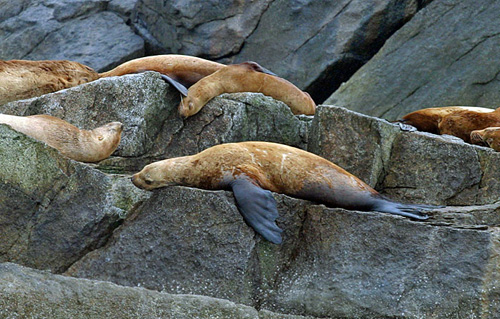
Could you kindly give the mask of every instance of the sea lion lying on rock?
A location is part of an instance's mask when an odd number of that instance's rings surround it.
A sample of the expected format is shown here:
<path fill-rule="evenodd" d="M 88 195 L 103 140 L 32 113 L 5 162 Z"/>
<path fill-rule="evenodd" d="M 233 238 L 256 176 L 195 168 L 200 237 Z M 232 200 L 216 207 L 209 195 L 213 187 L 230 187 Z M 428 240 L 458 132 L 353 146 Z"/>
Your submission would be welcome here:
<path fill-rule="evenodd" d="M 480 130 L 475 130 L 471 132 L 471 142 L 475 144 L 486 145 L 492 148 L 497 151 L 500 151 L 500 127 L 490 127 Z"/>
<path fill-rule="evenodd" d="M 471 143 L 471 132 L 475 130 L 481 130 L 490 127 L 496 127 L 500 126 L 500 108 L 495 110 L 493 109 L 477 107 L 453 106 L 449 107 L 427 108 L 410 113 L 404 116 L 402 122 L 414 126 L 419 130 L 437 134 L 446 134 L 455 136 L 460 138 L 467 142 Z"/>
<path fill-rule="evenodd" d="M 31 137 L 39 141 L 43 142 L 59 151 L 64 155 L 74 160 L 84 162 L 98 162 L 110 156 L 116 149 L 120 143 L 123 126 L 121 122 L 112 122 L 91 130 L 82 130 L 63 120 L 49 115 L 35 115 L 26 117 L 0 114 L 0 124 L 7 124 L 15 130 Z"/>
<path fill-rule="evenodd" d="M 402 204 L 386 198 L 356 177 L 331 162 L 314 154 L 285 145 L 265 142 L 242 142 L 218 145 L 207 149 L 195 155 L 168 159 L 147 165 L 131 179 L 135 186 L 148 190 L 166 186 L 177 185 L 213 190 L 222 189 L 232 189 L 240 212 L 251 227 L 268 240 L 274 243 L 281 243 L 281 229 L 274 223 L 278 215 L 276 203 L 270 191 L 321 203 L 331 207 L 339 207 L 356 210 L 384 212 L 422 220 L 428 218 L 420 212 L 437 207 L 425 205 Z"/>
<path fill-rule="evenodd" d="M 290 82 L 275 75 L 254 62 L 245 62 L 240 64 L 229 65 L 202 79 L 189 88 L 187 97 L 183 99 L 179 105 L 179 112 L 181 116 L 186 117 L 192 116 L 201 110 L 201 108 L 213 98 L 224 93 L 251 92 L 261 93 L 265 95 L 281 101 L 288 105 L 294 114 L 298 114 L 313 115 L 317 106 L 308 93 L 302 91 Z"/>

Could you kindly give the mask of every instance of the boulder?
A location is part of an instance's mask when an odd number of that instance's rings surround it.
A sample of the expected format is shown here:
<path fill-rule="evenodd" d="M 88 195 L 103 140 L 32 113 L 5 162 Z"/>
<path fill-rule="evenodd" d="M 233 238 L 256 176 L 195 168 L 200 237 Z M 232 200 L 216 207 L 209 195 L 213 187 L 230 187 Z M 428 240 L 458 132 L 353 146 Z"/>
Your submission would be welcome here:
<path fill-rule="evenodd" d="M 34 1 L 0 1 L 3 12 L 0 15 L 0 59 L 54 60 L 61 59 L 76 61 L 89 66 L 98 71 L 106 70 L 126 61 L 144 55 L 144 42 L 142 38 L 135 34 L 119 15 L 106 9 L 109 0 L 76 1 L 64 0 L 51 1 L 45 0 L 36 0 Z M 3 11 L 4 2 L 6 7 Z"/>
<path fill-rule="evenodd" d="M 100 167 L 115 172 L 128 172 L 140 170 L 146 164 L 152 161 L 169 157 L 191 155 L 216 144 L 249 140 L 265 140 L 305 148 L 312 117 L 304 116 L 295 117 L 284 103 L 257 93 L 227 94 L 212 100 L 196 115 L 184 121 L 178 114 L 177 108 L 180 101 L 178 92 L 166 84 L 156 72 L 146 72 L 142 74 L 100 79 L 96 81 L 36 98 L 13 102 L 0 106 L 0 112 L 15 115 L 49 114 L 63 119 L 80 128 L 91 129 L 112 121 L 121 121 L 124 125 L 121 142 L 113 157 L 100 163 Z"/>
<path fill-rule="evenodd" d="M 51 318 L 55 319 L 64 318 L 96 318 L 113 317 L 126 319 L 139 318 L 173 318 L 186 319 L 191 318 L 210 319 L 215 318 L 242 319 L 298 319 L 307 317 L 291 316 L 264 311 L 258 311 L 250 307 L 233 303 L 229 301 L 202 296 L 188 295 L 174 295 L 138 288 L 122 287 L 111 283 L 71 278 L 34 270 L 9 263 L 2 263 L 0 267 L 0 318 Z"/>
<path fill-rule="evenodd" d="M 107 175 L 89 166 L 65 158 L 52 148 L 14 131 L 5 125 L 0 125 L 0 181 L 0 262 L 9 261 L 37 268 L 61 272 L 88 252 L 102 245 L 116 226 L 126 217 L 136 203 L 150 195 L 139 191 L 124 177 Z"/>
<path fill-rule="evenodd" d="M 152 47 L 162 47 L 164 52 L 171 52 L 205 57 L 227 63 L 233 63 L 251 60 L 259 63 L 311 93 L 314 99 L 319 102 L 324 101 L 336 88 L 374 55 L 388 37 L 415 14 L 421 5 L 417 0 L 394 1 L 385 0 L 369 1 L 303 1 L 299 3 L 262 0 L 252 2 L 230 1 L 201 2 L 197 1 L 170 1 L 165 3 L 149 0 L 139 0 L 135 12 L 134 24 L 138 29 L 143 30 L 143 38 L 153 39 Z"/>
<path fill-rule="evenodd" d="M 324 103 L 341 106 L 370 115 L 393 120 L 413 111 L 427 107 L 457 105 L 485 106 L 495 108 L 500 106 L 500 84 L 497 79 L 500 62 L 498 58 L 500 51 L 500 38 L 497 31 L 500 27 L 500 21 L 495 14 L 500 8 L 500 2 L 492 0 L 465 1 L 435 0 L 418 13 L 389 39 L 378 53 L 330 97 Z"/>

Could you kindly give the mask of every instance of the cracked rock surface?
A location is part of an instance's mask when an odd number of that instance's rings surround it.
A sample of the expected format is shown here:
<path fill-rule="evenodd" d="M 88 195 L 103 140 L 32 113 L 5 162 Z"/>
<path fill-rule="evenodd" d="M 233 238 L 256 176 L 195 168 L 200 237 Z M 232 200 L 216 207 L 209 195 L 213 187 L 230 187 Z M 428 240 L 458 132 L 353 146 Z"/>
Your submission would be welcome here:
<path fill-rule="evenodd" d="M 436 0 L 417 13 L 414 18 L 397 31 L 385 44 L 379 52 L 328 99 L 324 103 L 342 106 L 366 114 L 393 120 L 413 111 L 427 107 L 461 105 L 482 106 L 495 108 L 500 106 L 500 83 L 498 77 L 500 70 L 499 54 L 500 40 L 500 22 L 496 14 L 500 9 L 500 2 L 493 0 L 476 1 L 470 0 L 462 1 Z M 477 21 L 485 21 L 483 26 Z"/>
<path fill-rule="evenodd" d="M 490 149 L 466 144 L 450 137 L 404 131 L 389 122 L 333 106 L 319 106 L 315 117 L 294 116 L 285 104 L 259 94 L 226 94 L 213 100 L 195 116 L 182 121 L 177 114 L 178 94 L 155 73 L 148 73 L 104 79 L 33 99 L 13 102 L 0 106 L 0 112 L 21 115 L 45 113 L 61 117 L 79 127 L 90 128 L 116 119 L 125 123 L 123 143 L 111 158 L 96 164 L 83 164 L 67 159 L 54 150 L 5 126 L 0 126 L 0 246 L 0 316 L 79 317 L 110 313 L 126 318 L 158 317 L 291 318 L 496 318 L 500 304 L 500 262 L 498 153 Z M 283 230 L 284 243 L 278 246 L 265 241 L 246 225 L 237 209 L 231 192 L 172 187 L 146 192 L 134 187 L 128 177 L 149 162 L 162 158 L 192 154 L 216 144 L 242 140 L 270 140 L 309 150 L 338 164 L 361 178 L 387 196 L 404 202 L 452 205 L 429 212 L 429 219 L 422 223 L 388 214 L 332 208 L 274 193 L 280 215 L 277 222 Z M 48 271 L 41 272 L 17 265 Z"/>

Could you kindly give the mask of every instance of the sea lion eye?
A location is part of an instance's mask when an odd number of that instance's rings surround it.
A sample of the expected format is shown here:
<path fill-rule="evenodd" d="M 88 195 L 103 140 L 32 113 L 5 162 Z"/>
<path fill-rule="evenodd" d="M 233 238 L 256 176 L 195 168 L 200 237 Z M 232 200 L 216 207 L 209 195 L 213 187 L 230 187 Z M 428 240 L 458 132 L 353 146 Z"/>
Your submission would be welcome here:
<path fill-rule="evenodd" d="M 101 141 L 105 138 L 102 136 L 98 136 L 98 140 Z"/>
<path fill-rule="evenodd" d="M 194 106 L 192 102 L 189 102 L 188 105 L 189 110 L 193 110 Z"/>
<path fill-rule="evenodd" d="M 152 180 L 145 180 L 145 184 L 150 185 L 153 183 Z"/>

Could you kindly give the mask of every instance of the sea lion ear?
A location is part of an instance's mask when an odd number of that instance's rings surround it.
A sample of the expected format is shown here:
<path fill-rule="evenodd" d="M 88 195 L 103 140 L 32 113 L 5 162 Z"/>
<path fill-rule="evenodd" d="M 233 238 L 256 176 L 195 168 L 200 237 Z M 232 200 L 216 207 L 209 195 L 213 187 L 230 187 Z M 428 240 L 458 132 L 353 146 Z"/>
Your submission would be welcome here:
<path fill-rule="evenodd" d="M 276 74 L 269 70 L 263 67 L 257 63 L 252 61 L 247 61 L 240 64 L 243 65 L 252 70 L 263 73 L 275 76 L 277 76 Z"/>
<path fill-rule="evenodd" d="M 282 231 L 276 224 L 275 221 L 278 216 L 278 213 L 276 203 L 270 191 L 262 189 L 246 179 L 237 179 L 230 183 L 235 197 L 237 206 L 244 219 L 255 231 L 274 244 L 282 244 L 282 239 L 281 235 Z"/>
<path fill-rule="evenodd" d="M 99 141 L 101 141 L 105 138 L 101 135 L 99 135 L 98 138 Z"/>
<path fill-rule="evenodd" d="M 187 96 L 188 92 L 188 90 L 184 85 L 168 76 L 163 74 L 161 74 L 162 79 L 163 79 L 168 83 L 175 87 L 182 95 Z"/>

